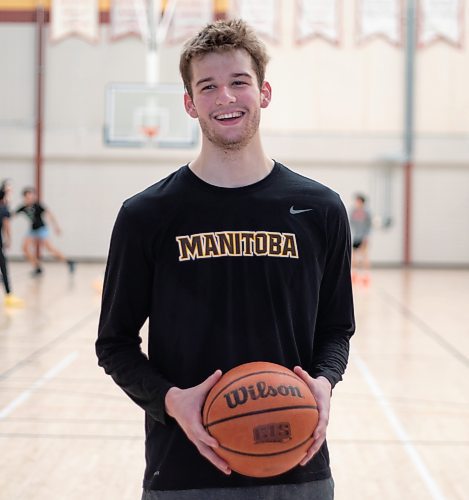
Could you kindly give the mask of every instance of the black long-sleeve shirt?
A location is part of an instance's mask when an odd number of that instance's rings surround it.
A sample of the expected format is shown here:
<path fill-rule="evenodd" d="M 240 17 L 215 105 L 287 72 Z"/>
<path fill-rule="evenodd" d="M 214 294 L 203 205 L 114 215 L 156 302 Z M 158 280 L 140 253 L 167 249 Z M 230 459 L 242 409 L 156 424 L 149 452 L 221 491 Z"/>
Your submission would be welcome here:
<path fill-rule="evenodd" d="M 306 467 L 298 467 L 278 477 L 263 479 L 249 478 L 233 473 L 228 478 L 201 456 L 174 420 L 165 414 L 164 397 L 171 386 L 186 388 L 199 384 L 216 369 L 227 370 L 242 363 L 253 361 L 270 361 L 289 367 L 300 365 L 314 377 L 323 375 L 334 385 L 340 380 L 347 364 L 350 337 L 355 330 L 350 276 L 350 234 L 346 211 L 338 195 L 323 185 L 294 173 L 277 162 L 271 173 L 261 181 L 245 187 L 225 188 L 209 185 L 200 179 L 186 166 L 125 202 L 117 218 L 112 236 L 106 272 L 98 338 L 96 347 L 99 363 L 115 381 L 146 413 L 146 465 L 144 488 L 157 490 L 226 487 L 302 482 L 327 478 L 330 474 L 328 453 L 326 443 Z M 149 317 L 148 359 L 141 351 L 139 331 Z"/>

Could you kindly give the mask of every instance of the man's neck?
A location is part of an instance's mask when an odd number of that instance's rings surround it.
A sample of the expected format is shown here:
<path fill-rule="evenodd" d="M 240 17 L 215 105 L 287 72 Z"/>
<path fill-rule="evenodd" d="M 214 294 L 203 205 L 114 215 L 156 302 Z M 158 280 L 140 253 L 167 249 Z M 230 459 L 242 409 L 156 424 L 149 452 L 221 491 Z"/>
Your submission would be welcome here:
<path fill-rule="evenodd" d="M 269 158 L 265 154 L 258 138 L 254 138 L 251 143 L 239 150 L 224 150 L 214 146 L 207 141 L 203 142 L 201 151 L 197 158 L 189 164 L 189 168 L 200 178 L 204 181 L 215 186 L 232 188 L 246 186 L 259 181 L 266 177 L 272 170 L 274 162 Z"/>

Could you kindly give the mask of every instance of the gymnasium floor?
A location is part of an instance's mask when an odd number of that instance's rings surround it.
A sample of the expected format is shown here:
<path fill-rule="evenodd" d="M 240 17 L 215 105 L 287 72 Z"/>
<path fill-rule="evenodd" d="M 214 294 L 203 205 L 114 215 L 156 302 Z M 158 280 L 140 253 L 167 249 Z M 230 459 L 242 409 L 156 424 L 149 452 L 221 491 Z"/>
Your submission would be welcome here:
<path fill-rule="evenodd" d="M 333 398 L 329 437 L 338 500 L 380 500 L 469 499 L 469 270 L 374 270 L 371 287 L 355 289 L 357 332 L 353 340 L 350 363 L 344 381 L 337 386 Z M 139 500 L 143 461 L 143 414 L 97 366 L 94 350 L 100 299 L 97 289 L 104 268 L 97 264 L 80 264 L 74 277 L 70 278 L 64 265 L 46 264 L 44 277 L 32 280 L 24 263 L 12 263 L 10 272 L 16 294 L 25 299 L 26 308 L 7 311 L 0 304 L 0 499 L 69 500 Z"/>

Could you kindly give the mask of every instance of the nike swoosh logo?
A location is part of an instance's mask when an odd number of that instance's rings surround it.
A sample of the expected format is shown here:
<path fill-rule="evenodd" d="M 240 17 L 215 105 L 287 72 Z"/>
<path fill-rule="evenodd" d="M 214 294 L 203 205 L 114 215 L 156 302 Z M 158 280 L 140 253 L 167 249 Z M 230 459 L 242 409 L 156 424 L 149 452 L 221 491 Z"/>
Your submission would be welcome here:
<path fill-rule="evenodd" d="M 313 209 L 294 209 L 294 206 L 291 206 L 290 209 L 290 214 L 294 215 L 299 214 L 305 212 L 312 211 Z"/>

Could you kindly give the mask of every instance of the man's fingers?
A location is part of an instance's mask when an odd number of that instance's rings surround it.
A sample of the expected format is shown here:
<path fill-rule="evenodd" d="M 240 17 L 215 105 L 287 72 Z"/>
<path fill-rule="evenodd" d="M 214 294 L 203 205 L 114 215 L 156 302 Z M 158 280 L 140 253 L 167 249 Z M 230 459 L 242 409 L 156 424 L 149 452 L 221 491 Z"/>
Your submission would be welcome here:
<path fill-rule="evenodd" d="M 301 460 L 300 465 L 302 466 L 306 465 L 319 450 L 323 443 L 325 439 L 325 437 L 320 437 L 319 439 L 315 440 L 314 440 L 312 445 L 303 459 Z"/>
<path fill-rule="evenodd" d="M 231 470 L 229 466 L 222 458 L 217 455 L 214 451 L 218 446 L 216 439 L 209 435 L 203 427 L 203 426 L 196 425 L 191 434 L 188 433 L 188 437 L 196 446 L 200 454 L 208 460 L 223 473 L 228 475 L 231 474 Z"/>
<path fill-rule="evenodd" d="M 331 395 L 327 394 L 327 398 L 321 385 L 304 370 L 299 366 L 294 367 L 294 372 L 309 386 L 316 398 L 319 412 L 319 418 L 317 426 L 313 434 L 313 438 L 314 440 L 311 446 L 299 464 L 302 466 L 306 465 L 320 449 L 325 440 L 329 416 L 329 404 L 328 399 Z"/>
<path fill-rule="evenodd" d="M 221 377 L 222 376 L 222 372 L 221 370 L 217 370 L 198 386 L 203 392 L 207 393 L 215 384 Z"/>
<path fill-rule="evenodd" d="M 309 384 L 310 380 L 309 382 L 310 377 L 308 373 L 299 366 L 295 366 L 293 371 L 302 379 L 307 383 Z"/>
<path fill-rule="evenodd" d="M 220 457 L 209 447 L 202 443 L 198 443 L 197 446 L 199 453 L 212 463 L 216 467 L 225 474 L 227 475 L 231 474 L 231 470 L 228 464 Z"/>
<path fill-rule="evenodd" d="M 319 420 L 313 435 L 313 438 L 316 440 L 325 437 L 328 424 L 328 418 L 323 413 L 322 417 L 320 412 L 319 416 Z"/>
<path fill-rule="evenodd" d="M 217 440 L 210 435 L 201 424 L 195 424 L 193 431 L 193 441 L 195 442 L 199 441 L 203 443 L 207 446 L 211 448 L 216 448 L 219 446 Z"/>
<path fill-rule="evenodd" d="M 208 392 L 218 381 L 222 375 L 222 370 L 217 370 L 197 386 L 187 389 L 181 389 L 171 388 L 168 392 L 166 398 L 167 412 L 174 417 L 191 442 L 196 446 L 200 454 L 208 460 L 216 467 L 225 474 L 230 474 L 231 470 L 226 462 L 213 451 L 219 446 L 217 440 L 210 435 L 203 426 L 201 420 L 201 408 Z"/>
<path fill-rule="evenodd" d="M 207 435 L 206 433 L 201 436 L 200 441 L 209 447 L 214 449 L 219 447 L 218 441 L 214 438 L 208 434 Z"/>
<path fill-rule="evenodd" d="M 325 414 L 320 412 L 319 416 L 319 420 L 313 435 L 314 440 L 312 445 L 305 456 L 300 463 L 302 466 L 307 464 L 311 459 L 319 450 L 326 438 L 326 434 L 328 422 L 328 418 Z"/>
<path fill-rule="evenodd" d="M 306 455 L 300 463 L 300 466 L 305 466 L 312 458 L 316 452 L 312 449 L 310 449 Z"/>

